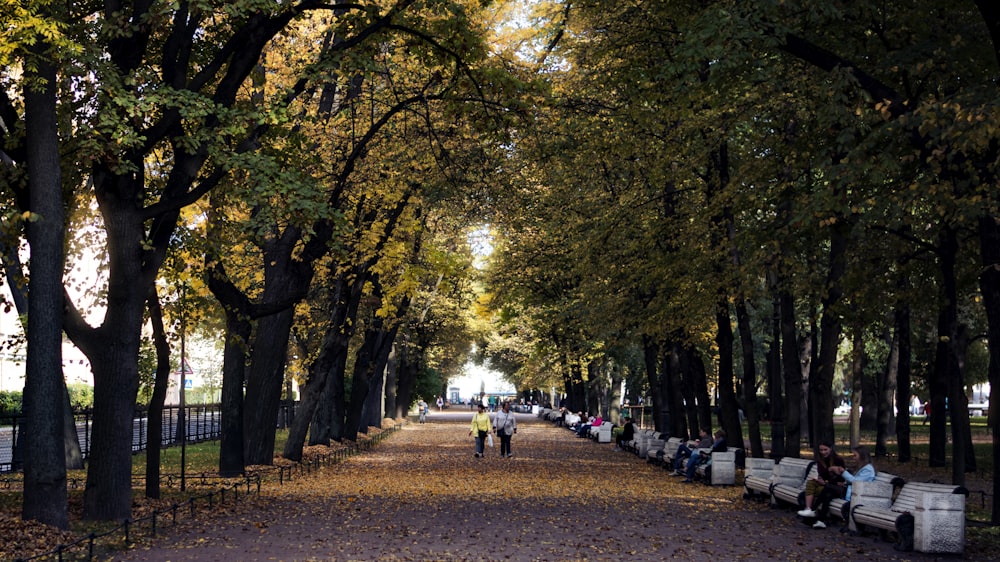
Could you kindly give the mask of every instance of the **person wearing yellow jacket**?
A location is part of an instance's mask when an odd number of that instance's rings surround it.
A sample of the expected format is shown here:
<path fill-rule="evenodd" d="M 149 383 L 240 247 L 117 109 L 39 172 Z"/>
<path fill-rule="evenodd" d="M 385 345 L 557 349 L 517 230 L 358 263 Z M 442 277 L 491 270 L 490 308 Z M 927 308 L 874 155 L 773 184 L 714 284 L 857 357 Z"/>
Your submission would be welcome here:
<path fill-rule="evenodd" d="M 469 435 L 475 435 L 476 451 L 474 456 L 478 458 L 484 456 L 484 447 L 485 441 L 492 429 L 490 418 L 484 411 L 484 406 L 479 403 L 478 411 L 472 419 Z"/>

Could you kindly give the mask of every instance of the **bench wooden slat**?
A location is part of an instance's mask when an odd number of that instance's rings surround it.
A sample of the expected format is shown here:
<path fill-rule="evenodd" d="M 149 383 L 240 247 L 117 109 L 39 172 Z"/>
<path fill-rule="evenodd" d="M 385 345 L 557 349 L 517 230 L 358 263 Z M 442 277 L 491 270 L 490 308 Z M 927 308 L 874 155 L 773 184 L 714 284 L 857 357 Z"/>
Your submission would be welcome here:
<path fill-rule="evenodd" d="M 850 508 L 852 528 L 863 533 L 869 526 L 885 531 L 895 531 L 898 536 L 897 548 L 906 551 L 915 549 L 922 552 L 960 553 L 964 550 L 965 536 L 965 500 L 968 492 L 964 487 L 931 483 L 909 482 L 902 487 L 890 506 L 877 505 L 863 497 L 858 498 L 857 504 Z"/>

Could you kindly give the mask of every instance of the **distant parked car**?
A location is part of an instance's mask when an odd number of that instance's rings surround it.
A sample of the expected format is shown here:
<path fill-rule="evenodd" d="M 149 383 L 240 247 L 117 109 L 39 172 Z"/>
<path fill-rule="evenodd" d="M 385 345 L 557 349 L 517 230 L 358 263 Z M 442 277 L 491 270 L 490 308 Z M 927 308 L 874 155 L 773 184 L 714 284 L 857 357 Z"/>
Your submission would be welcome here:
<path fill-rule="evenodd" d="M 839 416 L 850 415 L 851 409 L 851 405 L 841 405 L 834 409 L 833 414 Z"/>

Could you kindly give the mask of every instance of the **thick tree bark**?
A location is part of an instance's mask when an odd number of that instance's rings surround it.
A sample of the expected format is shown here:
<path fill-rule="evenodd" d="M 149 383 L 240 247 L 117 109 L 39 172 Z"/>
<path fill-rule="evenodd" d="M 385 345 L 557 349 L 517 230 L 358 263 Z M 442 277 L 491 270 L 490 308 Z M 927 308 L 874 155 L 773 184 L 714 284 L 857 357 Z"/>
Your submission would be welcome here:
<path fill-rule="evenodd" d="M 785 455 L 793 457 L 800 457 L 800 445 L 802 437 L 801 428 L 803 389 L 803 372 L 799 349 L 799 338 L 795 320 L 794 299 L 788 291 L 781 289 L 779 293 L 781 326 L 781 361 L 784 378 L 785 394 L 785 407 L 786 413 L 785 420 Z"/>
<path fill-rule="evenodd" d="M 162 309 L 155 288 L 147 303 L 152 331 L 154 347 L 156 351 L 156 370 L 152 395 L 147 411 L 146 470 L 145 496 L 149 498 L 159 499 L 160 495 L 160 464 L 162 444 L 163 409 L 169 383 L 170 367 L 170 348 L 163 322 Z"/>
<path fill-rule="evenodd" d="M 245 471 L 243 428 L 244 391 L 246 375 L 246 365 L 250 340 L 252 332 L 252 325 L 241 312 L 226 307 L 226 330 L 223 357 L 223 382 L 221 399 L 220 456 L 219 472 L 221 476 L 233 476 L 242 475 Z"/>
<path fill-rule="evenodd" d="M 683 351 L 686 357 L 692 383 L 697 404 L 697 417 L 691 429 L 695 432 L 703 427 L 709 429 L 713 428 L 712 407 L 708 390 L 708 383 L 705 366 L 700 354 L 691 346 L 685 346 Z"/>
<path fill-rule="evenodd" d="M 910 326 L 910 310 L 907 303 L 898 303 L 894 314 L 894 347 L 898 348 L 898 359 L 896 369 L 896 402 L 897 406 L 896 427 L 896 434 L 898 446 L 898 462 L 902 463 L 909 462 L 912 458 L 910 443 L 910 419 L 909 408 L 911 397 L 910 389 L 911 381 L 911 349 Z"/>
<path fill-rule="evenodd" d="M 768 385 L 769 417 L 771 432 L 771 456 L 775 458 L 785 457 L 785 447 L 784 402 L 781 363 L 781 312 L 780 298 L 775 294 L 772 299 L 771 338 L 767 351 L 766 364 Z"/>
<path fill-rule="evenodd" d="M 851 396 L 850 427 L 850 448 L 852 449 L 860 445 L 861 426 L 860 409 L 866 390 L 863 380 L 865 376 L 865 369 L 867 362 L 867 358 L 864 347 L 865 343 L 861 327 L 854 325 L 851 335 L 852 345 L 852 351 L 849 375 Z"/>
<path fill-rule="evenodd" d="M 675 394 L 683 400 L 675 403 L 677 411 L 683 415 L 676 416 L 675 427 L 677 431 L 670 434 L 683 437 L 690 436 L 698 436 L 698 412 L 696 398 L 689 359 L 682 344 L 674 341 L 670 361 L 670 367 L 675 375 L 673 379 L 674 388 L 678 390 Z"/>
<path fill-rule="evenodd" d="M 719 396 L 720 420 L 722 428 L 727 434 L 727 440 L 730 446 L 743 447 L 742 429 L 739 414 L 739 405 L 736 397 L 733 354 L 734 338 L 727 299 L 721 297 L 716 308 L 716 322 L 717 326 L 716 341 L 719 352 L 718 388 Z"/>
<path fill-rule="evenodd" d="M 307 434 L 312 424 L 323 393 L 327 387 L 328 377 L 333 369 L 337 349 L 334 343 L 337 337 L 338 329 L 332 323 L 327 326 L 317 357 L 309 367 L 308 377 L 304 384 L 300 386 L 300 397 L 297 415 L 290 425 L 288 437 L 283 452 L 283 457 L 295 461 L 301 460 Z M 309 443 L 313 445 L 320 443 Z"/>
<path fill-rule="evenodd" d="M 398 390 L 397 399 L 397 417 L 405 417 L 409 407 L 415 401 L 413 395 L 418 375 L 421 369 L 419 361 L 420 355 L 411 351 L 411 344 L 406 340 L 408 339 L 404 334 L 396 350 Z"/>
<path fill-rule="evenodd" d="M 41 41 L 30 48 L 36 65 L 34 71 L 26 70 L 28 76 L 38 80 L 29 80 L 23 93 L 27 142 L 27 167 L 29 172 L 30 206 L 34 219 L 26 228 L 31 254 L 29 289 L 26 374 L 22 400 L 25 423 L 29 429 L 24 436 L 24 477 L 22 517 L 27 520 L 35 520 L 62 529 L 68 529 L 67 484 L 64 437 L 65 387 L 62 375 L 63 258 L 64 218 L 56 102 L 56 69 L 49 57 L 47 41 Z"/>
<path fill-rule="evenodd" d="M 251 407 L 245 407 L 243 414 L 244 440 L 244 460 L 247 465 L 271 465 L 273 461 L 275 440 L 275 431 L 283 384 L 288 342 L 294 316 L 292 308 L 258 320 L 247 378 L 245 401 Z"/>
<path fill-rule="evenodd" d="M 397 402 L 398 392 L 397 387 L 398 383 L 397 374 L 397 364 L 395 360 L 396 346 L 395 341 L 386 360 L 385 379 L 385 386 L 384 390 L 385 400 L 383 406 L 384 412 L 389 416 L 396 420 L 404 418 L 406 414 L 406 409 L 401 414 L 397 409 Z"/>
<path fill-rule="evenodd" d="M 982 267 L 979 279 L 981 293 L 983 297 L 987 320 L 987 333 L 989 352 L 989 381 L 991 385 L 990 404 L 1000 404 L 1000 219 L 993 216 L 985 215 L 980 218 L 979 225 L 980 246 Z M 988 422 L 992 439 L 992 493 L 994 498 L 1000 497 L 1000 415 L 999 408 L 990 408 Z M 1000 524 L 1000 502 L 992 501 L 991 523 L 995 525 Z"/>
<path fill-rule="evenodd" d="M 657 373 L 658 367 L 659 346 L 655 338 L 647 334 L 643 334 L 642 339 L 644 364 L 648 387 L 650 388 L 651 397 L 654 414 L 654 427 L 658 421 L 658 416 L 654 413 L 658 412 L 659 398 L 659 378 Z"/>
<path fill-rule="evenodd" d="M 759 458 L 764 456 L 763 446 L 760 429 L 760 423 L 757 399 L 757 377 L 752 328 L 750 324 L 750 316 L 743 296 L 738 296 L 736 303 L 737 320 L 740 336 L 743 370 L 744 413 L 748 424 L 748 430 L 752 457 Z"/>
<path fill-rule="evenodd" d="M 822 299 L 822 317 L 820 323 L 820 344 L 818 361 L 810 376 L 811 416 L 814 431 L 811 444 L 813 449 L 821 442 L 835 442 L 833 419 L 832 385 L 842 330 L 842 323 L 839 308 L 842 293 L 841 280 L 846 270 L 846 260 L 847 238 L 843 231 L 845 227 L 842 222 L 830 228 L 829 262 L 825 287 L 825 293 Z"/>
<path fill-rule="evenodd" d="M 942 343 L 937 348 L 943 355 L 935 364 L 943 370 L 934 377 L 939 381 L 943 381 L 947 390 L 948 404 L 952 433 L 952 475 L 954 484 L 960 486 L 964 485 L 967 469 L 975 470 L 974 456 L 970 467 L 967 454 L 971 449 L 971 427 L 968 414 L 968 404 L 965 392 L 963 368 L 964 351 L 962 347 L 964 341 L 958 319 L 958 296 L 955 268 L 958 252 L 957 234 L 953 228 L 943 227 L 941 233 L 938 253 L 942 278 L 942 308 L 939 319 L 939 339 Z M 946 411 L 942 405 L 942 415 Z"/>
<path fill-rule="evenodd" d="M 884 340 L 888 346 L 889 352 L 885 367 L 880 371 L 880 380 L 878 386 L 878 406 L 877 427 L 875 449 L 875 455 L 883 457 L 888 455 L 887 441 L 891 431 L 893 419 L 892 403 L 897 391 L 896 387 L 898 374 L 899 356 L 899 343 L 891 330 L 887 328 Z M 903 403 L 903 408 L 908 407 L 908 401 Z"/>

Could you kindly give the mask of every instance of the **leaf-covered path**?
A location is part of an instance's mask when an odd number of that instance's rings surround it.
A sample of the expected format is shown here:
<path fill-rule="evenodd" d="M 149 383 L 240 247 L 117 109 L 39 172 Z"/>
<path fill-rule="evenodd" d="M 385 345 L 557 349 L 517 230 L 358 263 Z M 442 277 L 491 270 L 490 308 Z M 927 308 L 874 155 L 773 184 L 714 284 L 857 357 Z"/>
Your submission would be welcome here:
<path fill-rule="evenodd" d="M 530 415 L 521 415 L 513 444 L 514 458 L 500 459 L 494 447 L 481 459 L 473 457 L 473 441 L 468 435 L 469 411 L 431 414 L 427 424 L 409 424 L 375 449 L 285 486 L 267 489 L 263 497 L 247 505 L 239 519 L 222 517 L 183 525 L 150 548 L 140 547 L 119 558 L 132 561 L 479 560 L 504 561 L 717 560 L 934 560 L 930 555 L 896 553 L 889 543 L 839 533 L 835 527 L 817 531 L 798 522 L 789 510 L 774 510 L 741 499 L 742 489 L 688 485 L 628 453 L 614 452 L 612 446 L 578 438 Z"/>

